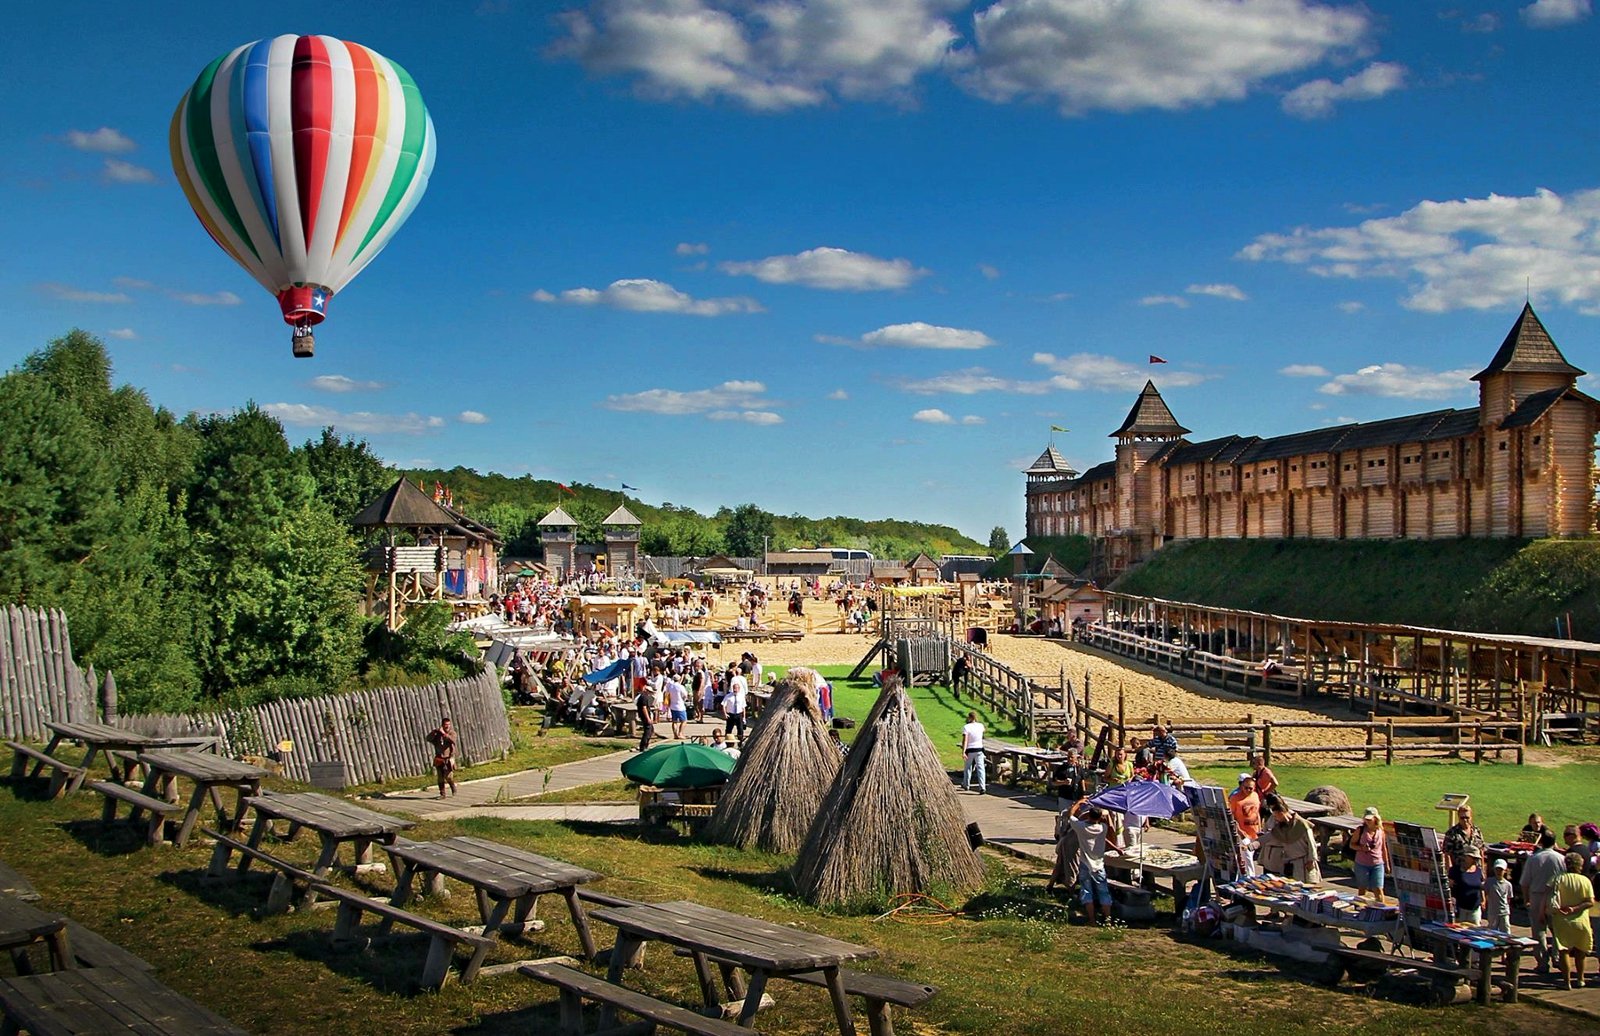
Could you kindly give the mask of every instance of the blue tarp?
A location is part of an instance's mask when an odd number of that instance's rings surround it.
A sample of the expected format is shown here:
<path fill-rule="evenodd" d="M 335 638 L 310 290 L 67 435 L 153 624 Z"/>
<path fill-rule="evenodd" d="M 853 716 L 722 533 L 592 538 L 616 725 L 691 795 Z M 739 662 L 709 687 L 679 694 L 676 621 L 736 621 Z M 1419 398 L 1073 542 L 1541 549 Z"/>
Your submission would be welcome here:
<path fill-rule="evenodd" d="M 628 673 L 630 668 L 630 659 L 620 659 L 604 669 L 584 675 L 582 678 L 586 683 L 598 685 L 622 677 Z"/>

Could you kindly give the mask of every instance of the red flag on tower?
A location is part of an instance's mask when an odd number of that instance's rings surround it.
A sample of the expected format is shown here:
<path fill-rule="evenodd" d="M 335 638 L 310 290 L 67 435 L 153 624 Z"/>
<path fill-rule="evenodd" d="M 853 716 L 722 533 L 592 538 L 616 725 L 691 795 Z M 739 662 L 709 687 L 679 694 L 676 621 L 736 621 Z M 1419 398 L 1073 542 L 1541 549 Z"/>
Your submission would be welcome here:
<path fill-rule="evenodd" d="M 560 483 L 556 483 L 560 489 L 570 495 L 576 496 L 575 491 L 571 489 L 568 485 Z"/>
<path fill-rule="evenodd" d="M 1148 361 L 1151 364 L 1164 364 L 1168 362 L 1163 358 L 1150 354 Z"/>

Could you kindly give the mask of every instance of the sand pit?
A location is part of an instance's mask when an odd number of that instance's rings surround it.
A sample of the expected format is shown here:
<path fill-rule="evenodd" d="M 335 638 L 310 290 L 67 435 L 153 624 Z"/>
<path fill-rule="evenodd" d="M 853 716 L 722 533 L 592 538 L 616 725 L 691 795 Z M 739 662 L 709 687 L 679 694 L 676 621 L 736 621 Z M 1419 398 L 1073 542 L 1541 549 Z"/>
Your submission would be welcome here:
<path fill-rule="evenodd" d="M 1182 721 L 1239 722 L 1248 714 L 1258 722 L 1357 718 L 1341 710 L 1305 709 L 1265 703 L 1212 689 L 1191 681 L 1157 674 L 1116 661 L 1102 653 L 1061 641 L 993 634 L 990 639 L 988 653 L 1015 670 L 1041 683 L 1056 684 L 1062 667 L 1081 701 L 1084 673 L 1090 674 L 1092 705 L 1096 710 L 1116 714 L 1118 689 L 1123 691 L 1126 722 L 1132 730 L 1146 724 L 1154 716 L 1177 719 L 1180 739 Z M 876 640 L 859 634 L 811 633 L 801 641 L 726 645 L 708 657 L 724 663 L 737 659 L 743 650 L 753 651 L 764 665 L 855 665 Z M 1365 738 L 1361 731 L 1329 729 L 1277 729 L 1273 734 L 1274 746 L 1364 744 Z M 1328 765 L 1343 761 L 1340 756 L 1318 753 L 1295 753 L 1276 760 L 1306 765 Z M 1237 757 L 1206 752 L 1190 761 L 1200 765 Z"/>

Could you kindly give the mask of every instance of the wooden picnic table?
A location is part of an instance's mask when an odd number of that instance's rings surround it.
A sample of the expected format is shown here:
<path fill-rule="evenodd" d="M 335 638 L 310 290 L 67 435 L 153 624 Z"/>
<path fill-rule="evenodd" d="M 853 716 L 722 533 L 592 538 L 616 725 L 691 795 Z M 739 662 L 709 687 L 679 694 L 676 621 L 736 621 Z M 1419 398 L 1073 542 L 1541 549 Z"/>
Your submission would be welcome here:
<path fill-rule="evenodd" d="M 410 900 L 414 879 L 427 874 L 433 883 L 430 891 L 441 892 L 445 876 L 474 887 L 485 935 L 522 933 L 535 915 L 538 897 L 547 893 L 559 893 L 566 901 L 586 959 L 593 959 L 597 952 L 584 907 L 578 898 L 576 887 L 601 878 L 598 873 L 507 845 L 464 835 L 428 842 L 396 841 L 384 849 L 395 863 L 398 879 L 390 903 L 401 908 Z M 507 912 L 513 913 L 510 922 L 506 922 Z"/>
<path fill-rule="evenodd" d="M 1295 798 L 1285 795 L 1280 791 L 1279 795 L 1291 811 L 1310 820 L 1314 818 L 1334 814 L 1334 807 L 1322 804 Z"/>
<path fill-rule="evenodd" d="M 171 990 L 144 971 L 128 968 L 103 967 L 0 979 L 0 1008 L 5 1018 L 4 1032 L 13 1033 L 23 1029 L 32 1036 L 99 1036 L 131 1032 L 153 1036 L 246 1036 L 245 1032 L 218 1015 Z"/>
<path fill-rule="evenodd" d="M 768 979 L 820 971 L 827 985 L 842 1036 L 855 1036 L 851 1007 L 840 974 L 840 965 L 846 961 L 877 957 L 875 949 L 685 901 L 596 908 L 590 916 L 618 928 L 617 941 L 610 958 L 609 981 L 620 984 L 623 972 L 646 941 L 659 940 L 687 950 L 693 959 L 707 1008 L 720 1009 L 720 1000 L 711 970 L 712 963 L 742 967 L 749 975 L 737 1024 L 748 1027 L 759 1007 Z"/>
<path fill-rule="evenodd" d="M 36 943 L 44 943 L 49 951 L 52 970 L 72 969 L 76 966 L 66 929 L 67 921 L 63 916 L 47 912 L 11 896 L 0 896 L 0 949 L 21 951 Z"/>
<path fill-rule="evenodd" d="M 1109 850 L 1105 853 L 1104 860 L 1107 871 L 1130 875 L 1137 871 L 1141 876 L 1141 884 L 1148 888 L 1156 888 L 1159 879 L 1166 879 L 1170 885 L 1177 915 L 1182 916 L 1187 896 L 1187 887 L 1190 882 L 1199 880 L 1203 872 L 1203 863 L 1194 855 L 1155 845 L 1144 845 L 1142 858 L 1137 848 L 1133 851 Z"/>
<path fill-rule="evenodd" d="M 69 793 L 81 787 L 97 755 L 105 754 L 114 779 L 127 780 L 127 773 L 118 774 L 114 752 L 139 752 L 172 746 L 170 739 L 141 734 L 131 730 L 99 722 L 76 722 L 48 721 L 44 724 L 53 733 L 44 754 L 54 756 L 57 748 L 64 741 L 76 742 L 86 748 L 86 753 L 79 766 L 83 772 L 69 782 L 67 788 Z"/>
<path fill-rule="evenodd" d="M 1021 779 L 1041 779 L 1048 783 L 1051 779 L 1055 767 L 1069 758 L 1069 753 L 1029 746 L 1018 746 L 986 738 L 982 750 L 985 756 L 994 759 L 997 772 L 999 761 L 1009 758 L 1013 760 L 1012 773 L 1005 783 L 1014 786 Z"/>
<path fill-rule="evenodd" d="M 190 751 L 143 751 L 136 758 L 146 769 L 147 775 L 143 789 L 143 794 L 176 802 L 176 778 L 183 777 L 194 783 L 194 791 L 174 842 L 177 847 L 185 845 L 196 825 L 205 802 L 209 797 L 217 812 L 219 830 L 229 834 L 240 826 L 247 798 L 259 792 L 261 781 L 269 774 L 265 768 L 214 754 Z M 220 793 L 224 787 L 236 790 L 236 805 L 231 822 Z M 137 817 L 139 810 L 135 808 L 133 815 Z"/>
<path fill-rule="evenodd" d="M 1330 864 L 1330 843 L 1336 834 L 1342 843 L 1353 831 L 1361 827 L 1363 822 L 1361 818 L 1351 815 L 1335 815 L 1331 814 L 1309 817 L 1308 821 L 1314 829 L 1317 838 L 1319 857 L 1323 865 Z"/>
<path fill-rule="evenodd" d="M 286 820 L 290 826 L 283 840 L 292 841 L 303 828 L 318 833 L 322 849 L 311 871 L 318 878 L 326 877 L 335 864 L 341 844 L 352 843 L 354 854 L 353 869 L 382 868 L 371 861 L 371 848 L 374 841 L 388 847 L 402 831 L 413 826 L 415 821 L 369 810 L 343 799 L 312 792 L 281 794 L 257 794 L 244 799 L 243 806 L 256 812 L 248 844 L 252 850 L 259 849 L 263 837 L 276 820 Z M 304 904 L 307 908 L 316 901 L 317 891 L 314 883 L 306 894 Z"/>

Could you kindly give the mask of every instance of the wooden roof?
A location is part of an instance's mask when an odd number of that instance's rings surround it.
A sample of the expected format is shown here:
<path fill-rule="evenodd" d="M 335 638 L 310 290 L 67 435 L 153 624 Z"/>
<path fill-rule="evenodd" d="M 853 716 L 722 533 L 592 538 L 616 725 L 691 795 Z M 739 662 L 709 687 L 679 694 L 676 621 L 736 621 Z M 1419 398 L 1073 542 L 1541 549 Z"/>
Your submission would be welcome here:
<path fill-rule="evenodd" d="M 1151 380 L 1147 381 L 1121 426 L 1108 437 L 1123 437 L 1176 437 L 1186 434 L 1191 431 L 1179 424 Z"/>
<path fill-rule="evenodd" d="M 1054 445 L 1050 444 L 1040 456 L 1024 473 L 1029 474 L 1059 474 L 1069 478 L 1077 474 Z"/>
<path fill-rule="evenodd" d="M 358 527 L 425 528 L 460 530 L 458 520 L 408 479 L 403 477 L 364 507 L 352 521 Z"/>
<path fill-rule="evenodd" d="M 566 512 L 563 507 L 559 505 L 536 524 L 542 527 L 568 527 L 575 528 L 579 523 Z"/>
<path fill-rule="evenodd" d="M 642 525 L 642 521 L 632 514 L 624 504 L 619 506 L 603 520 L 602 524 L 608 526 L 617 526 L 621 525 L 638 526 Z"/>
<path fill-rule="evenodd" d="M 1070 580 L 1077 577 L 1052 555 L 1047 557 L 1039 571 L 1040 575 L 1058 579 Z"/>
<path fill-rule="evenodd" d="M 1576 377 L 1587 373 L 1568 363 L 1529 304 L 1525 305 L 1488 367 L 1473 376 L 1472 380 L 1479 381 L 1498 373 L 1555 373 Z"/>
<path fill-rule="evenodd" d="M 1600 402 L 1576 389 L 1568 387 L 1558 387 L 1527 396 L 1501 423 L 1501 429 L 1512 429 L 1531 425 L 1564 398 L 1572 398 L 1586 403 L 1592 406 L 1600 407 Z"/>
<path fill-rule="evenodd" d="M 908 562 L 906 567 L 911 570 L 924 569 L 932 569 L 936 571 L 939 569 L 939 564 L 925 552 L 921 552 Z"/>

